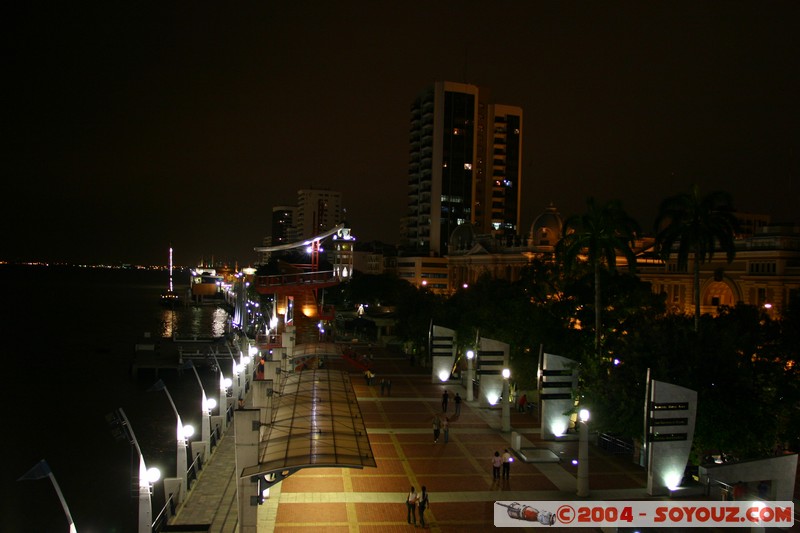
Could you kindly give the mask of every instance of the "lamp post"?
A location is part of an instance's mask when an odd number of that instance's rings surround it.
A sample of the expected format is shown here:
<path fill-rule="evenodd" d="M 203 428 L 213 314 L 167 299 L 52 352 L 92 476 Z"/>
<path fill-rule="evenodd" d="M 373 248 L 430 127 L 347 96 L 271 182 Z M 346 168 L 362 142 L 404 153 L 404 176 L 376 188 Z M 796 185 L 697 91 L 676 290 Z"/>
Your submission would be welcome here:
<path fill-rule="evenodd" d="M 466 352 L 467 364 L 467 401 L 473 401 L 473 382 L 474 378 L 473 373 L 473 360 L 475 356 L 475 352 L 473 350 L 469 350 Z"/>
<path fill-rule="evenodd" d="M 128 420 L 123 410 L 120 408 L 116 412 L 118 422 L 121 423 L 123 430 L 127 435 L 130 442 L 135 448 L 139 458 L 138 493 L 138 533 L 152 533 L 152 484 L 156 482 L 160 477 L 160 471 L 156 468 L 147 469 L 142 452 L 131 425 Z"/>
<path fill-rule="evenodd" d="M 214 357 L 215 364 L 219 372 L 219 388 L 218 392 L 219 398 L 218 404 L 219 408 L 219 415 L 223 417 L 224 426 L 227 428 L 228 422 L 228 418 L 227 413 L 228 409 L 227 394 L 228 387 L 232 386 L 232 379 L 224 377 L 224 374 L 215 353 L 211 352 L 213 359 Z"/>
<path fill-rule="evenodd" d="M 580 423 L 579 428 L 579 440 L 578 469 L 577 476 L 577 496 L 586 498 L 589 494 L 589 486 L 588 469 L 589 465 L 588 456 L 588 438 L 590 413 L 588 409 L 581 409 L 579 412 L 579 419 Z"/>
<path fill-rule="evenodd" d="M 511 431 L 510 420 L 509 386 L 510 371 L 507 367 L 502 370 L 503 384 L 502 409 L 502 431 L 507 432 Z"/>
<path fill-rule="evenodd" d="M 67 504 L 59 485 L 47 462 L 43 459 L 22 476 L 17 481 L 28 480 L 37 480 L 45 477 L 49 478 L 56 492 L 68 522 L 69 528 L 69 533 L 77 533 L 76 528 Z"/>
<path fill-rule="evenodd" d="M 238 363 L 229 345 L 226 345 L 228 351 L 232 362 L 232 373 L 233 395 L 233 399 L 234 403 L 242 396 L 241 391 L 242 387 L 241 386 L 241 357 Z"/>
<path fill-rule="evenodd" d="M 160 380 L 150 388 L 154 391 L 163 390 L 166 394 L 176 417 L 176 477 L 181 480 L 181 489 L 183 494 L 186 494 L 187 488 L 187 474 L 188 470 L 187 459 L 187 445 L 188 437 L 192 435 L 194 431 L 193 427 L 188 425 L 183 425 L 175 404 L 164 382 Z"/>
<path fill-rule="evenodd" d="M 202 395 L 201 412 L 201 438 L 204 443 L 205 453 L 204 460 L 208 460 L 210 456 L 210 424 L 211 410 L 216 404 L 216 400 L 207 398 L 203 385 L 195 366 L 189 361 L 190 365 L 193 370 L 201 390 Z"/>

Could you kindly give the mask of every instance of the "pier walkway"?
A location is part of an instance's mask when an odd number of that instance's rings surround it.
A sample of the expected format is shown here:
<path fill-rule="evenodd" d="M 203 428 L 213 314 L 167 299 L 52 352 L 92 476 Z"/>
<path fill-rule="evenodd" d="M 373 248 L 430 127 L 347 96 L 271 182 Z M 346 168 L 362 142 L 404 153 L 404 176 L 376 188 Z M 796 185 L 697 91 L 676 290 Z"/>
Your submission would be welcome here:
<path fill-rule="evenodd" d="M 431 384 L 430 370 L 411 366 L 405 357 L 373 349 L 375 379 L 368 387 L 361 371 L 341 365 L 350 372 L 378 468 L 353 469 L 306 468 L 273 487 L 258 513 L 258 532 L 297 533 L 306 531 L 358 533 L 408 530 L 405 499 L 410 487 L 427 487 L 431 504 L 424 517 L 431 531 L 459 533 L 483 532 L 494 526 L 494 501 L 575 500 L 577 468 L 570 463 L 577 455 L 578 441 L 552 442 L 539 440 L 537 415 L 511 411 L 511 427 L 539 448 L 551 450 L 561 461 L 545 463 L 526 463 L 518 460 L 511 467 L 510 480 L 492 481 L 491 455 L 510 446 L 511 433 L 501 433 L 500 409 L 484 409 L 464 400 L 460 416 L 454 416 L 454 404 L 451 400 L 447 414 L 450 418 L 449 442 L 433 442 L 432 418 L 440 412 L 443 389 L 466 398 L 465 389 L 457 384 Z M 236 532 L 236 494 L 233 431 L 230 427 L 171 524 L 177 531 L 190 524 L 203 524 L 201 531 L 228 533 Z M 646 494 L 646 472 L 627 457 L 617 457 L 590 445 L 590 500 L 653 499 Z M 381 394 L 380 380 L 391 379 L 391 391 Z M 503 530 L 533 531 L 522 527 Z"/>

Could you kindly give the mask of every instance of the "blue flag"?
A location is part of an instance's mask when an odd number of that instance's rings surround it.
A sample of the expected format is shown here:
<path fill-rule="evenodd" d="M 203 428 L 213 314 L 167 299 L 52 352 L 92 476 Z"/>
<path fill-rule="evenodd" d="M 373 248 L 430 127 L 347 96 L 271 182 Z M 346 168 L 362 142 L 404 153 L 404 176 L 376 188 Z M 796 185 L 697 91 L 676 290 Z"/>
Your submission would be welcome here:
<path fill-rule="evenodd" d="M 47 462 L 43 459 L 34 466 L 22 476 L 17 481 L 28 480 L 35 480 L 42 479 L 49 476 L 52 472 Z"/>
<path fill-rule="evenodd" d="M 160 379 L 152 385 L 148 390 L 147 388 L 147 392 L 155 392 L 165 390 L 166 386 L 163 381 L 163 380 Z"/>

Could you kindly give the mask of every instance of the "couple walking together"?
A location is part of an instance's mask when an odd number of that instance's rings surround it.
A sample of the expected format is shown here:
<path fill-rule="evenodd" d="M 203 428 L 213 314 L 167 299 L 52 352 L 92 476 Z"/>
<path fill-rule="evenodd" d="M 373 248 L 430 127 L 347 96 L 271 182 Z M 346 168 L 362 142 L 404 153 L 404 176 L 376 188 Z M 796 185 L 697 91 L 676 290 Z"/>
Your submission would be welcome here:
<path fill-rule="evenodd" d="M 434 443 L 437 443 L 442 429 L 444 432 L 444 441 L 446 444 L 449 440 L 449 421 L 448 417 L 440 418 L 439 415 L 435 415 L 432 423 L 433 431 Z"/>
<path fill-rule="evenodd" d="M 414 486 L 412 486 L 406 501 L 408 513 L 407 518 L 408 523 L 411 524 L 413 518 L 413 523 L 416 527 L 417 517 L 417 508 L 419 512 L 420 527 L 425 527 L 424 512 L 429 504 L 427 491 L 425 486 L 422 486 L 421 493 L 417 493 Z"/>

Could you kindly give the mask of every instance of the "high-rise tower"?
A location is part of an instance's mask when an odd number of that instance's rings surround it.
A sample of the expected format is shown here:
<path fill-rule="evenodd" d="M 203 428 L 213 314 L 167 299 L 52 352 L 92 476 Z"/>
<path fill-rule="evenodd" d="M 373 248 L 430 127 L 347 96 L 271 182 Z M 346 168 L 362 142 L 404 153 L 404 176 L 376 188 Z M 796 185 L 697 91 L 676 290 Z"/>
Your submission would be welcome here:
<path fill-rule="evenodd" d="M 410 126 L 410 153 L 408 177 L 408 211 L 401 228 L 401 242 L 408 251 L 421 255 L 445 255 L 450 234 L 457 226 L 465 222 L 475 224 L 481 233 L 514 234 L 519 226 L 519 204 L 521 180 L 521 156 L 522 112 L 520 108 L 489 103 L 489 92 L 472 85 L 450 82 L 437 82 L 417 97 L 411 107 Z"/>
<path fill-rule="evenodd" d="M 343 217 L 341 205 L 341 192 L 324 189 L 304 189 L 298 191 L 298 196 L 295 226 L 297 230 L 297 238 L 302 239 L 313 237 L 331 229 L 343 221 Z"/>

